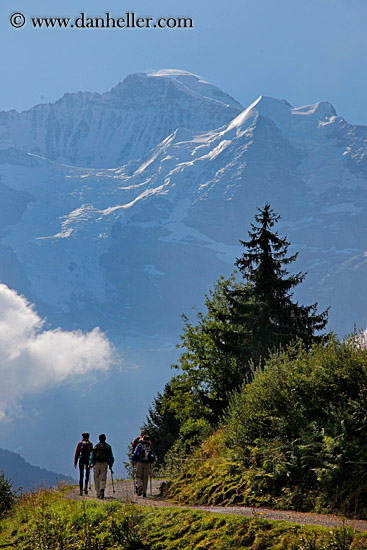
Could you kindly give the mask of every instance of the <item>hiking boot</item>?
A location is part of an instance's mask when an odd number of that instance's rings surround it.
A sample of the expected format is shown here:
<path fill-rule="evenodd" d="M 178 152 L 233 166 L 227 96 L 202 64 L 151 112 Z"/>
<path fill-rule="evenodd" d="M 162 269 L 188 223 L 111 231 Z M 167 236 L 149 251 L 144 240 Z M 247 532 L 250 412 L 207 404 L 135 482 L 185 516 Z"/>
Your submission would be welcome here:
<path fill-rule="evenodd" d="M 103 499 L 104 499 L 104 489 L 101 489 L 101 491 L 100 498 Z"/>
<path fill-rule="evenodd" d="M 89 488 L 85 487 L 84 492 L 85 495 L 88 495 L 88 489 Z"/>
<path fill-rule="evenodd" d="M 83 492 L 81 488 L 80 491 L 80 496 L 83 496 Z"/>
<path fill-rule="evenodd" d="M 146 498 L 146 494 L 144 491 L 142 496 L 144 497 L 142 498 Z"/>

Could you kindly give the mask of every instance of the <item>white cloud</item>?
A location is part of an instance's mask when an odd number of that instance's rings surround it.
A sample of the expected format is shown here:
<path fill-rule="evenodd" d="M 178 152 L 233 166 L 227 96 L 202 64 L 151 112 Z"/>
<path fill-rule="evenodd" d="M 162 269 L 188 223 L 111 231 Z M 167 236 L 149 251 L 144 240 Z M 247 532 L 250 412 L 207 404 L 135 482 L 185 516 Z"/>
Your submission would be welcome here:
<path fill-rule="evenodd" d="M 4 285 L 0 284 L 0 422 L 6 419 L 10 411 L 17 408 L 22 397 L 27 394 L 41 392 L 73 378 L 109 370 L 113 357 L 113 348 L 106 336 L 97 328 L 85 334 L 81 331 L 45 330 L 44 322 L 26 299 Z"/>

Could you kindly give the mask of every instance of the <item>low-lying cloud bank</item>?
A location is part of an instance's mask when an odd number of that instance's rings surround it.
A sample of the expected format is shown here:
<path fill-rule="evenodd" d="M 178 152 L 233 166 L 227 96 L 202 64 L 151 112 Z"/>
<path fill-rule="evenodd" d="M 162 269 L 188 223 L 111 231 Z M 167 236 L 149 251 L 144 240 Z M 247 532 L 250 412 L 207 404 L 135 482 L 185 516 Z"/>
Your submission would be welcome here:
<path fill-rule="evenodd" d="M 113 357 L 113 347 L 104 334 L 97 328 L 87 334 L 81 331 L 45 330 L 44 322 L 26 299 L 4 285 L 0 285 L 0 421 L 7 418 L 13 408 L 18 405 L 22 397 L 28 394 L 40 392 L 57 385 L 73 377 L 85 376 L 92 373 L 109 370 Z"/>

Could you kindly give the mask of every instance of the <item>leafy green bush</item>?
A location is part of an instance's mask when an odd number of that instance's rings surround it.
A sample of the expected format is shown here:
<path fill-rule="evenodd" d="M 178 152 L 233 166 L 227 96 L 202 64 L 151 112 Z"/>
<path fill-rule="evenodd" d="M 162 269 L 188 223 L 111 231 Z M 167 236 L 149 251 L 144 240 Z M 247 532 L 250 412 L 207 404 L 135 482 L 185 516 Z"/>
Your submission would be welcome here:
<path fill-rule="evenodd" d="M 280 506 L 308 509 L 327 508 L 341 511 L 346 514 L 367 514 L 367 348 L 360 338 L 355 335 L 343 343 L 333 339 L 325 346 L 314 347 L 309 353 L 299 344 L 272 355 L 262 370 L 258 369 L 252 382 L 234 397 L 227 415 L 224 435 L 226 443 L 236 456 L 242 469 L 246 470 L 252 494 L 258 497 L 267 495 Z"/>

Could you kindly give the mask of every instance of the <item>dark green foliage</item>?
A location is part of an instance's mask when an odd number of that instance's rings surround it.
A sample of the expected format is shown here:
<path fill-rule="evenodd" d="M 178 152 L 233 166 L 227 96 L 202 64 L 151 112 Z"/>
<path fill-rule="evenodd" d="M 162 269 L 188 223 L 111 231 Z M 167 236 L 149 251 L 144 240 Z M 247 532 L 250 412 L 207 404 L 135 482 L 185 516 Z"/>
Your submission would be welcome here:
<path fill-rule="evenodd" d="M 229 402 L 229 396 L 233 390 L 239 387 L 249 373 L 249 366 L 238 360 L 229 347 L 224 345 L 230 339 L 233 329 L 227 318 L 229 311 L 229 306 L 227 298 L 228 293 L 243 288 L 243 284 L 235 282 L 235 274 L 228 279 L 220 278 L 206 297 L 205 303 L 207 311 L 206 315 L 200 312 L 196 315 L 197 323 L 193 326 L 185 315 L 184 318 L 184 328 L 179 347 L 182 351 L 177 367 L 183 373 L 175 377 L 174 390 L 180 392 L 180 401 L 182 402 L 184 387 L 186 409 L 185 416 L 206 418 L 214 426 Z"/>
<path fill-rule="evenodd" d="M 234 397 L 226 419 L 225 440 L 246 472 L 252 494 L 261 499 L 266 495 L 280 506 L 308 509 L 325 508 L 331 510 L 339 510 L 346 514 L 367 514 L 367 348 L 359 337 L 353 336 L 347 342 L 330 341 L 327 346 L 317 346 L 308 352 L 301 344 L 272 354 L 262 370 L 257 369 L 253 382 Z"/>
<path fill-rule="evenodd" d="M 284 238 L 279 237 L 277 232 L 271 230 L 279 218 L 267 203 L 255 218 L 257 225 L 251 224 L 252 229 L 249 233 L 249 241 L 240 241 L 246 250 L 236 263 L 247 285 L 229 291 L 227 296 L 230 307 L 227 320 L 232 328 L 232 337 L 226 344 L 244 361 L 252 360 L 256 364 L 263 358 L 267 357 L 269 352 L 280 345 L 284 345 L 299 337 L 307 347 L 318 341 L 322 341 L 324 337 L 314 334 L 326 327 L 328 310 L 320 314 L 316 313 L 317 303 L 307 306 L 302 306 L 292 300 L 294 288 L 304 280 L 305 274 L 290 275 L 287 269 L 297 258 L 298 253 L 288 256 L 289 242 Z"/>
<path fill-rule="evenodd" d="M 12 507 L 16 501 L 16 497 L 12 489 L 12 483 L 7 479 L 2 471 L 0 471 L 0 518 L 4 516 Z"/>

